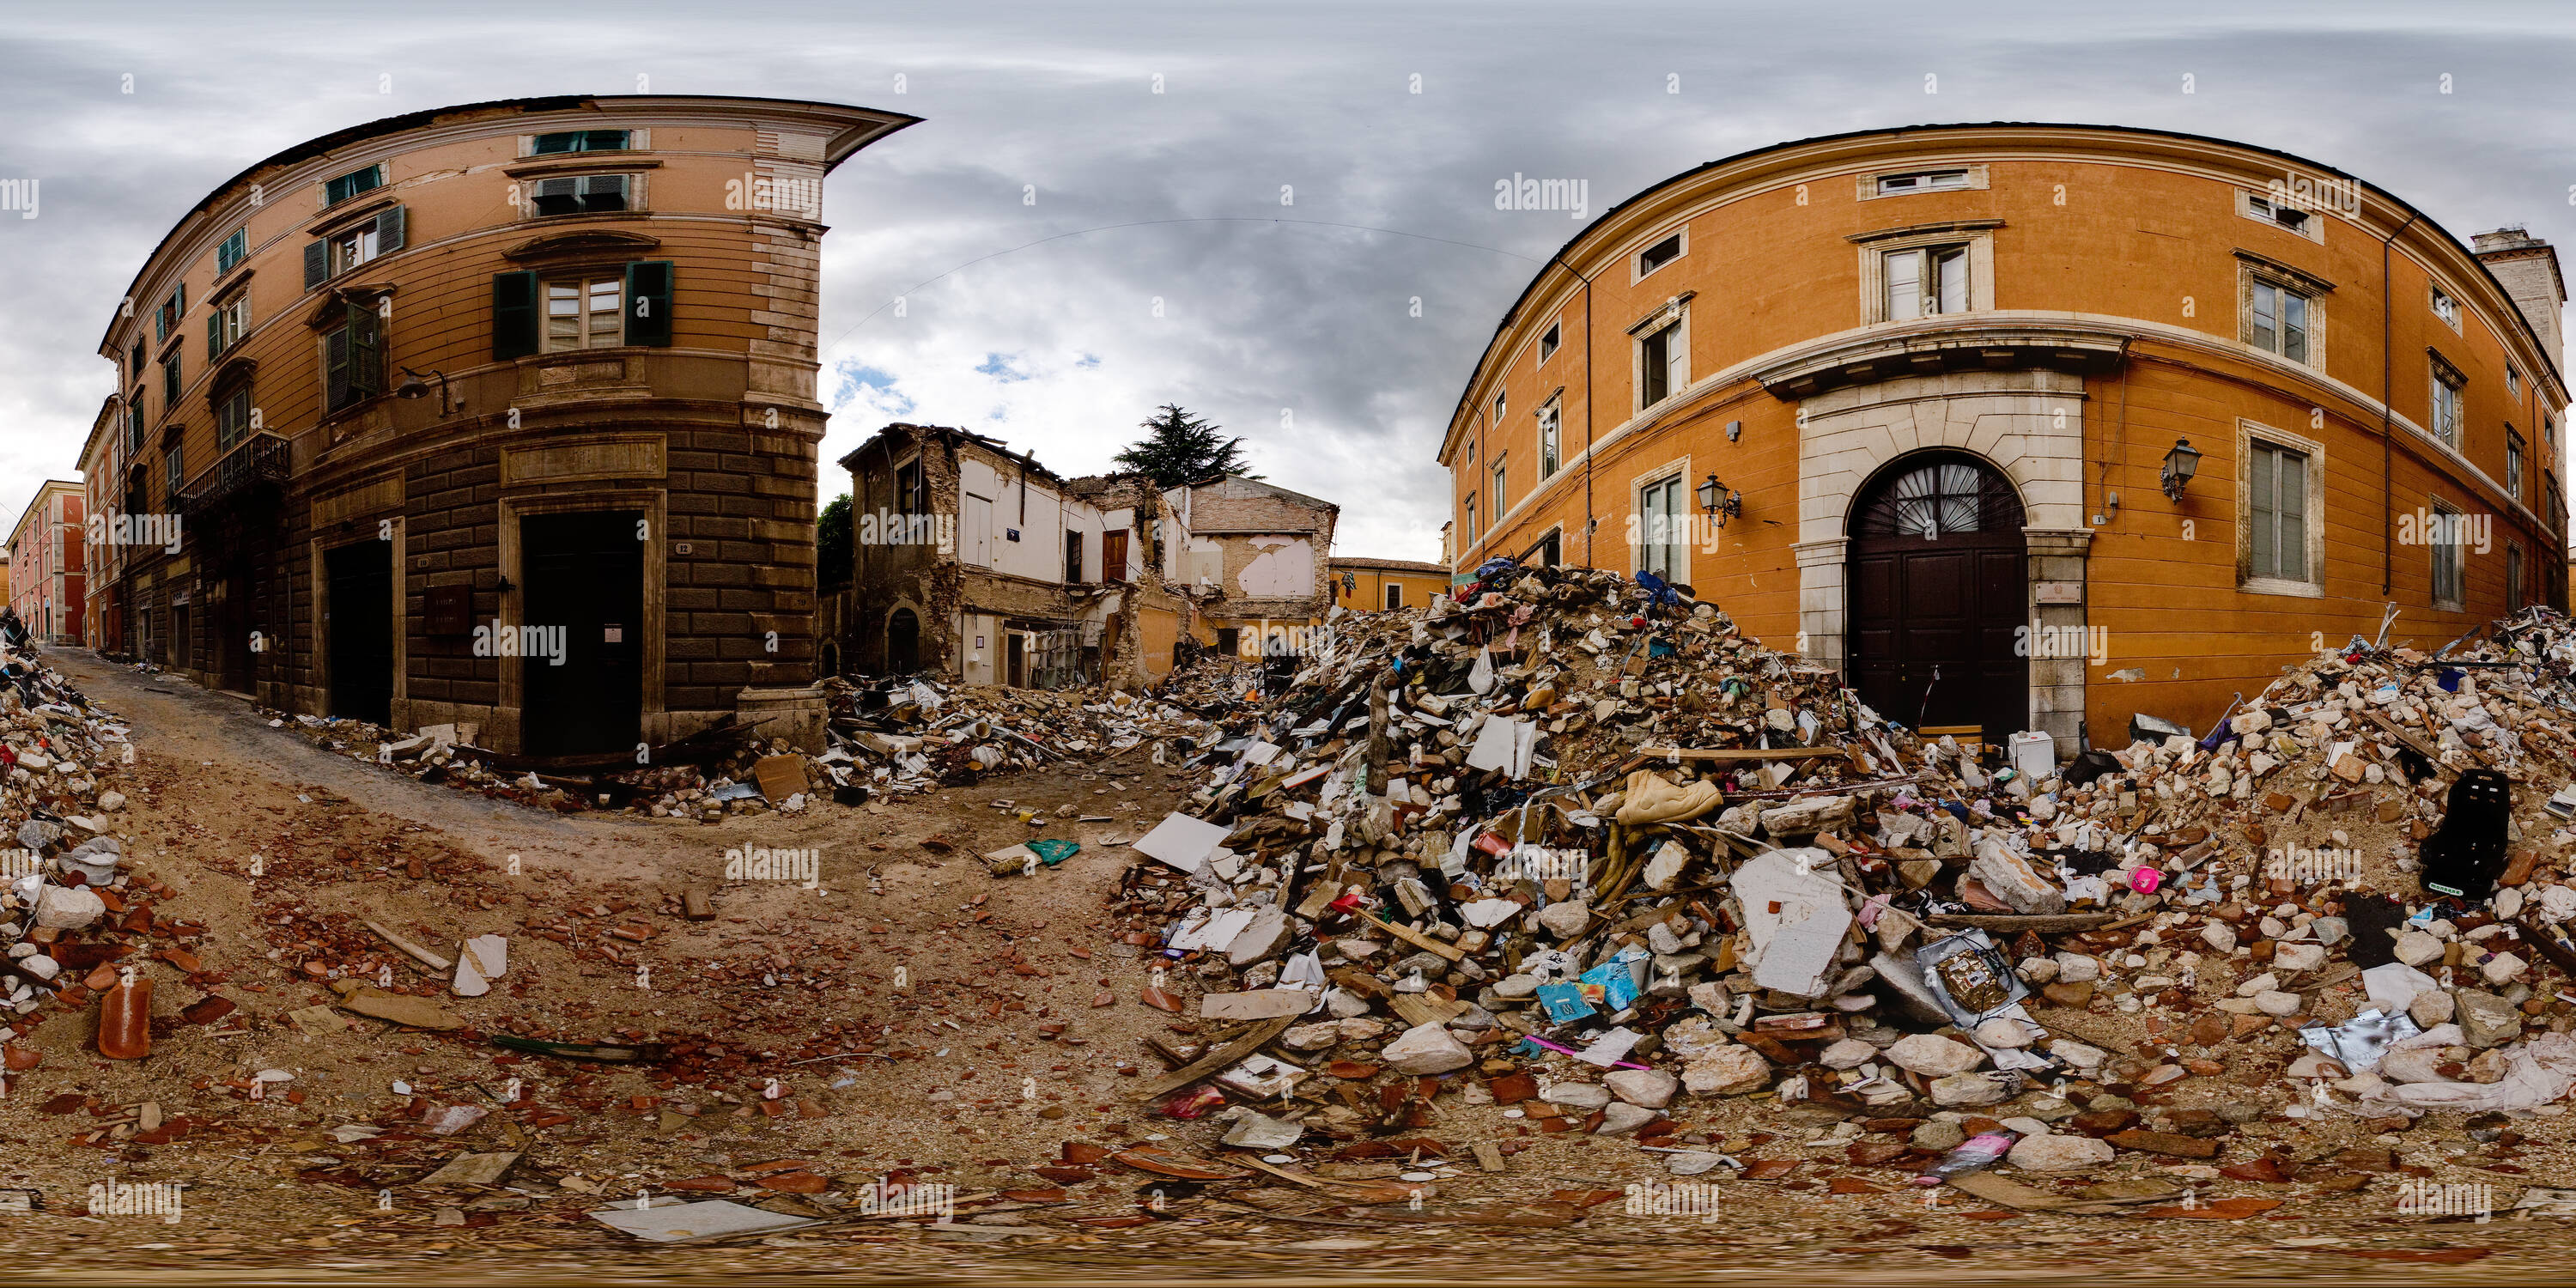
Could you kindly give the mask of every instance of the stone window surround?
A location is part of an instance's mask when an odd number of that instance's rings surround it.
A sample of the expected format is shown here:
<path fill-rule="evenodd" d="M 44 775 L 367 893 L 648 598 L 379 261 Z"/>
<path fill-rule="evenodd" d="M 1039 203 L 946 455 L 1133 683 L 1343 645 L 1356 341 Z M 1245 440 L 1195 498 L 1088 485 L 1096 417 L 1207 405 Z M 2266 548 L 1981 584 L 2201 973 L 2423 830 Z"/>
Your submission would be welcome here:
<path fill-rule="evenodd" d="M 1689 226 L 1686 221 L 1665 231 L 1661 231 L 1645 239 L 1625 257 L 1631 272 L 1631 286 L 1689 256 L 1690 250 Z M 1645 251 L 1675 237 L 1679 239 L 1679 250 L 1673 258 L 1651 270 L 1642 268 L 1642 258 Z"/>
<path fill-rule="evenodd" d="M 1994 275 L 1992 232 L 2003 225 L 2001 220 L 1967 220 L 1914 225 L 1853 235 L 1845 239 L 1858 245 L 1861 318 L 1863 325 L 1887 324 L 1884 259 L 1887 253 L 1931 246 L 1957 244 L 1967 247 L 1969 263 L 1969 313 L 1994 309 Z"/>
<path fill-rule="evenodd" d="M 2282 223 L 2272 215 L 2254 209 L 2251 201 L 2259 195 L 2269 201 L 2268 193 L 2258 193 L 2246 188 L 2237 188 L 2234 201 L 2235 209 L 2240 216 L 2318 244 L 2323 245 L 2324 210 L 2305 211 L 2308 217 L 2297 226 Z"/>
<path fill-rule="evenodd" d="M 2323 443 L 2249 419 L 2239 418 L 2236 438 L 2235 465 L 2236 566 L 2238 589 L 2246 593 L 2323 598 L 2326 451 Z M 2252 575 L 2252 452 L 2257 441 L 2298 452 L 2306 456 L 2305 483 L 2304 565 L 2313 575 L 2304 581 Z"/>
<path fill-rule="evenodd" d="M 2277 350 L 2259 350 L 2323 373 L 2326 369 L 2327 311 L 2325 296 L 2336 288 L 2333 283 L 2283 262 L 2239 248 L 2233 253 L 2238 262 L 2237 299 L 2237 342 L 2253 348 L 2254 288 L 2258 281 L 2301 296 L 2306 300 L 2306 360 L 2289 359 Z"/>
<path fill-rule="evenodd" d="M 2428 573 L 2428 600 L 2435 611 L 2464 611 L 2466 606 L 2466 587 L 2468 546 L 2465 541 L 2447 543 L 2428 539 L 2423 542 L 2429 552 Z M 2445 598 L 2438 593 L 2438 580 L 2435 571 L 2445 557 L 2444 550 L 2456 550 L 2459 570 L 2456 586 L 2459 593 L 2456 597 Z M 2465 511 L 2435 493 L 2428 497 L 2427 510 L 2438 520 L 2464 518 Z"/>
<path fill-rule="evenodd" d="M 1627 486 L 1630 514 L 1629 526 L 1633 536 L 1625 542 L 1631 576 L 1645 570 L 1644 556 L 1646 533 L 1643 493 L 1649 485 L 1657 485 L 1677 477 L 1683 481 L 1684 513 L 1694 501 L 1694 493 L 1690 485 L 1692 458 L 1686 454 L 1646 469 L 1631 476 Z M 1676 571 L 1684 574 L 1671 579 L 1686 584 L 1692 584 L 1689 572 L 1692 552 L 1688 540 L 1676 545 Z"/>
<path fill-rule="evenodd" d="M 1867 201 L 1926 195 L 1930 193 L 1982 190 L 1989 188 L 1988 164 L 1980 163 L 1918 163 L 1896 168 L 1865 171 L 1856 176 L 1857 185 L 1856 200 Z M 1967 182 L 1964 188 L 1925 189 L 1920 191 L 1887 193 L 1879 191 L 1880 179 L 1901 175 L 1960 169 L 1967 170 Z"/>
<path fill-rule="evenodd" d="M 1800 572 L 1800 628 L 1808 660 L 1842 670 L 1848 624 L 1848 519 L 1858 491 L 1898 458 L 1929 449 L 1950 448 L 1976 456 L 1998 469 L 2021 493 L 2026 521 L 2026 613 L 2040 627 L 2080 628 L 2086 623 L 2086 557 L 2093 531 L 2084 525 L 2084 378 L 2041 368 L 1902 377 L 1871 384 L 1843 386 L 1800 400 L 1800 539 L 1794 548 Z M 2079 658 L 2030 660 L 2030 727 L 2052 733 L 2061 749 L 2073 747 L 2083 732 L 2088 660 Z M 2036 586 L 2044 581 L 2078 586 L 2078 603 L 2037 604 Z M 2068 407 L 2078 410 L 2059 428 L 2051 412 Z"/>
<path fill-rule="evenodd" d="M 1626 330 L 1631 340 L 1629 347 L 1632 360 L 1632 399 L 1641 413 L 1679 398 L 1691 387 L 1690 334 L 1689 313 L 1696 291 L 1686 291 L 1666 300 L 1663 304 Z M 1680 349 L 1679 365 L 1682 378 L 1669 384 L 1664 398 L 1652 403 L 1640 402 L 1645 386 L 1645 341 L 1667 325 L 1673 326 Z"/>

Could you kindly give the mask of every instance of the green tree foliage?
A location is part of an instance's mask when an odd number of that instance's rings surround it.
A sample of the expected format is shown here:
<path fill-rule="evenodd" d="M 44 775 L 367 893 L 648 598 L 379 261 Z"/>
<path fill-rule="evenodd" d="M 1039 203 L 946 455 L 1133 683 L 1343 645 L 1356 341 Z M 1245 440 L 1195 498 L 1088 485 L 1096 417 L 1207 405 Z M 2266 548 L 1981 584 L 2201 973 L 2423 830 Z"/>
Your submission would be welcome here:
<path fill-rule="evenodd" d="M 819 514 L 816 527 L 818 590 L 826 592 L 850 585 L 853 575 L 852 497 L 845 492 L 826 506 Z"/>
<path fill-rule="evenodd" d="M 1166 404 L 1140 426 L 1148 434 L 1113 458 L 1120 466 L 1149 475 L 1159 487 L 1168 488 L 1205 481 L 1215 476 L 1229 474 L 1260 478 L 1246 472 L 1247 463 L 1238 449 L 1243 437 L 1222 438 L 1219 426 L 1211 425 L 1174 405 Z"/>

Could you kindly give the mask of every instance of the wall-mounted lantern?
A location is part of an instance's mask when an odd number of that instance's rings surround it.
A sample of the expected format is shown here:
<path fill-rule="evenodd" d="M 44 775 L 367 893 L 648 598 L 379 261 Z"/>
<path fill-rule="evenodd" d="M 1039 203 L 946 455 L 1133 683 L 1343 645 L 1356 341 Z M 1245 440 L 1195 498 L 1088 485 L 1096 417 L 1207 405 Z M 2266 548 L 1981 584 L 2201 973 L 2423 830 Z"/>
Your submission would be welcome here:
<path fill-rule="evenodd" d="M 2187 439 L 2178 439 L 2176 444 L 2164 457 L 2161 478 L 2163 492 L 2172 500 L 2179 501 L 2186 487 L 2194 476 L 2202 454 L 2191 447 Z"/>
<path fill-rule="evenodd" d="M 1715 519 L 1719 528 L 1723 528 L 1728 518 L 1741 515 L 1741 493 L 1730 490 L 1712 472 L 1695 491 L 1704 514 Z"/>

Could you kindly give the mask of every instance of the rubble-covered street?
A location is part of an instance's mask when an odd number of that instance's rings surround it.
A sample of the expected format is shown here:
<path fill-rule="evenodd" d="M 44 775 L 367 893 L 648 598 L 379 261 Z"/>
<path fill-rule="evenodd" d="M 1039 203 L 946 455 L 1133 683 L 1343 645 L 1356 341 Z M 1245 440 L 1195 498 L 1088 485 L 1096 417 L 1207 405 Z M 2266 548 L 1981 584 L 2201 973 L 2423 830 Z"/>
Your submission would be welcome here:
<path fill-rule="evenodd" d="M 1143 1273 L 1507 1279 L 1553 1262 L 1595 1274 L 1783 1270 L 1822 1280 L 1916 1274 L 2487 1278 L 2549 1267 L 2576 1207 L 2570 859 L 2576 629 L 2539 609 L 2436 656 L 2358 642 L 2292 671 L 2200 741 L 2173 735 L 2073 759 L 1976 759 L 1888 724 L 1828 673 L 1741 636 L 1719 609 L 1617 575 L 1496 563 L 1453 604 L 1339 620 L 1328 649 L 1265 690 L 1258 667 L 1180 671 L 1158 694 L 1047 694 L 910 684 L 841 690 L 822 756 L 743 742 L 644 789 L 482 769 L 471 738 L 302 722 L 76 649 L 11 654 L 0 706 L 12 851 L 0 1167 L 0 1252 L 27 1277 L 247 1272 L 697 1274 L 849 1268 L 861 1247 L 873 1274 L 1036 1279 Z"/>

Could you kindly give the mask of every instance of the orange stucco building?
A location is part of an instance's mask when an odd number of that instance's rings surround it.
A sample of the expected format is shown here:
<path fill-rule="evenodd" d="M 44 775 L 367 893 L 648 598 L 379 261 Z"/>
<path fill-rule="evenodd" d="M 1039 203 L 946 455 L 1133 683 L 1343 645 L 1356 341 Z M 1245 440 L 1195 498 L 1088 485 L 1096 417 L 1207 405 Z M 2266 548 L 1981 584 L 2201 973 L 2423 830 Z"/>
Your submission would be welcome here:
<path fill-rule="evenodd" d="M 1451 564 L 1461 574 L 1498 555 L 1664 574 L 1724 608 L 1750 635 L 1844 671 L 1874 708 L 1907 725 L 2052 732 L 2060 751 L 2124 743 L 2131 714 L 2146 711 L 2204 731 L 2238 693 L 2251 697 L 2295 659 L 2380 629 L 2385 605 L 2399 609 L 2388 639 L 2432 647 L 2526 603 L 2566 604 L 2560 270 L 2550 246 L 2506 228 L 2465 245 L 2401 198 L 2333 169 L 2261 147 L 2152 130 L 1998 123 L 1872 131 L 1784 144 L 1697 167 L 1612 207 L 1562 248 L 1505 317 L 1468 383 L 1438 451 L 1453 480 Z"/>

